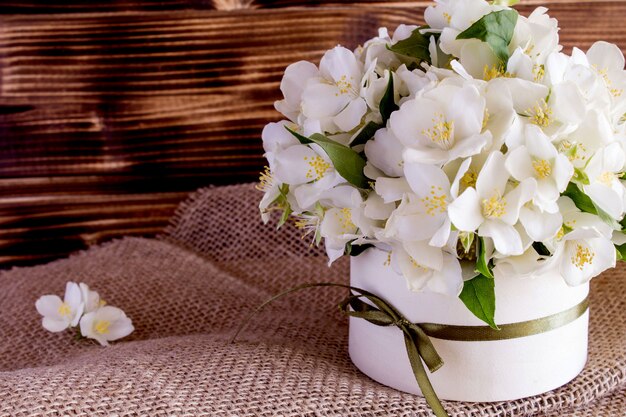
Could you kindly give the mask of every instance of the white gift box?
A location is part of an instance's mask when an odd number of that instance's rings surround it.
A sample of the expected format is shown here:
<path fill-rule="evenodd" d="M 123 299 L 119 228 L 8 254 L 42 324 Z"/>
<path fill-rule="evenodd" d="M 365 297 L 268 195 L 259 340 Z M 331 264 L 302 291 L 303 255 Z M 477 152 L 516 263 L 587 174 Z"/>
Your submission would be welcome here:
<path fill-rule="evenodd" d="M 571 323 L 550 331 L 530 336 L 508 340 L 468 342 L 442 340 L 430 338 L 444 362 L 444 366 L 428 376 L 439 399 L 478 402 L 513 400 L 542 393 L 564 385 L 578 375 L 583 368 L 587 359 L 588 311 Z M 485 326 L 465 306 L 460 299 L 433 293 L 418 293 L 408 290 L 405 279 L 389 266 L 387 252 L 376 249 L 370 249 L 351 259 L 351 285 L 371 292 L 387 301 L 412 322 L 473 326 Z M 496 276 L 496 309 L 495 320 L 498 325 L 532 320 L 562 312 L 580 303 L 588 295 L 589 285 L 569 287 L 558 273 L 551 273 L 534 278 L 523 278 L 512 276 Z M 398 328 L 377 326 L 359 318 L 350 317 L 349 352 L 354 364 L 364 373 L 380 383 L 405 392 L 422 395 L 410 366 L 402 333 Z"/>

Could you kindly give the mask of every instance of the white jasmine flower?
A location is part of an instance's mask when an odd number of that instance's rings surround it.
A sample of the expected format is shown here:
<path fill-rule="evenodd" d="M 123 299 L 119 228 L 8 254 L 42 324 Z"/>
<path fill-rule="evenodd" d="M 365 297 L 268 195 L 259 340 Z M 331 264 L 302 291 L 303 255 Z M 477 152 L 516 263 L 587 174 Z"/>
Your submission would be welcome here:
<path fill-rule="evenodd" d="M 319 71 L 319 77 L 309 79 L 302 94 L 302 111 L 306 118 L 320 121 L 322 130 L 326 132 L 334 133 L 339 131 L 348 132 L 361 124 L 361 120 L 367 111 L 367 104 L 361 96 L 361 86 L 365 75 L 363 67 L 351 51 L 341 46 L 338 46 L 325 53 L 320 62 Z"/>
<path fill-rule="evenodd" d="M 275 108 L 291 121 L 295 123 L 299 123 L 302 110 L 302 95 L 308 80 L 318 76 L 318 68 L 313 64 L 306 61 L 299 61 L 288 66 L 279 85 L 285 99 L 275 102 Z"/>
<path fill-rule="evenodd" d="M 537 66 L 543 65 L 549 55 L 555 52 L 559 52 L 563 47 L 559 45 L 558 22 L 555 18 L 550 18 L 547 14 L 548 9 L 544 7 L 538 7 L 527 17 L 519 16 L 511 43 L 511 47 L 517 47 L 521 49 L 525 55 L 532 59 L 533 64 Z M 535 68 L 535 74 L 538 69 Z"/>
<path fill-rule="evenodd" d="M 578 128 L 564 139 L 559 142 L 558 147 L 561 152 L 568 157 L 568 158 L 576 168 L 584 168 L 594 154 L 600 149 L 615 141 L 615 136 L 610 122 L 605 113 L 597 109 L 590 109 L 582 122 Z"/>
<path fill-rule="evenodd" d="M 475 40 L 456 40 L 457 36 L 485 15 L 496 9 L 483 0 L 436 0 L 435 5 L 427 8 L 424 15 L 427 24 L 432 28 L 437 30 L 441 30 L 440 47 L 444 53 L 459 57 L 461 48 L 469 42 L 477 43 L 481 41 Z"/>
<path fill-rule="evenodd" d="M 85 308 L 80 286 L 73 282 L 68 282 L 66 285 L 65 295 L 63 300 L 59 297 L 55 295 L 45 295 L 39 298 L 36 302 L 36 309 L 43 317 L 42 324 L 45 329 L 51 332 L 59 332 L 71 327 L 76 327 Z"/>
<path fill-rule="evenodd" d="M 402 57 L 389 50 L 388 46 L 401 40 L 408 38 L 417 27 L 414 25 L 399 25 L 395 30 L 391 38 L 386 28 L 379 28 L 378 32 L 378 36 L 369 40 L 361 47 L 357 48 L 355 54 L 359 60 L 363 63 L 365 68 L 369 68 L 374 63 L 377 74 L 383 74 L 385 70 L 394 70 L 403 65 Z"/>
<path fill-rule="evenodd" d="M 423 95 L 404 103 L 399 110 L 393 113 L 390 119 L 390 128 L 399 141 L 408 148 L 404 151 L 404 162 L 415 162 L 437 164 L 444 164 L 458 158 L 468 157 L 478 153 L 485 147 L 491 138 L 489 131 L 481 134 L 485 112 L 485 100 L 474 86 L 457 87 L 452 85 L 443 85 L 430 90 Z"/>
<path fill-rule="evenodd" d="M 536 188 L 536 182 L 532 177 L 521 182 L 514 188 L 507 187 L 509 178 L 505 165 L 504 156 L 499 152 L 493 152 L 487 160 L 477 179 L 476 188 L 469 187 L 456 199 L 449 205 L 449 215 L 452 222 L 460 231 L 472 232 L 478 229 L 479 235 L 492 238 L 497 251 L 504 255 L 521 255 L 524 251 L 521 236 L 514 226 L 518 221 L 520 209 L 527 202 L 533 198 Z"/>
<path fill-rule="evenodd" d="M 108 346 L 108 342 L 116 340 L 127 336 L 134 331 L 131 319 L 127 317 L 125 313 L 119 308 L 109 306 L 105 306 L 93 311 L 85 314 L 80 321 L 80 329 L 82 336 L 89 338 L 94 339 L 103 346 Z"/>
<path fill-rule="evenodd" d="M 554 213 L 558 211 L 557 199 L 567 186 L 574 173 L 574 169 L 567 157 L 559 153 L 550 140 L 538 126 L 527 125 L 524 144 L 510 151 L 506 160 L 506 167 L 510 174 L 518 181 L 522 181 L 528 178 L 534 178 L 537 183 L 537 189 L 533 201 L 540 209 L 549 213 Z"/>
<path fill-rule="evenodd" d="M 364 215 L 364 209 L 362 204 L 356 207 L 333 207 L 327 210 L 321 223 L 320 228 L 320 235 L 324 238 L 326 251 L 329 258 L 329 265 L 344 254 L 345 247 L 348 242 L 364 237 L 373 232 L 376 222 Z"/>
<path fill-rule="evenodd" d="M 584 170 L 585 173 L 589 179 L 589 184 L 582 187 L 584 191 L 593 201 L 597 206 L 613 218 L 620 221 L 624 214 L 624 196 L 625 192 L 624 187 L 619 179 L 626 160 L 622 147 L 618 143 L 614 143 L 598 151 L 588 163 Z"/>
<path fill-rule="evenodd" d="M 559 271 L 567 283 L 572 286 L 580 285 L 587 282 L 592 278 L 610 268 L 615 267 L 616 263 L 616 252 L 613 244 L 610 239 L 603 237 L 596 231 L 592 229 L 578 229 L 564 235 L 553 256 L 554 262 L 558 262 Z"/>
<path fill-rule="evenodd" d="M 624 91 L 626 88 L 626 71 L 624 71 L 625 59 L 623 54 L 618 46 L 602 41 L 593 44 L 592 47 L 588 50 L 586 55 L 590 65 L 595 69 L 604 82 L 605 87 L 617 108 L 618 113 L 621 114 L 626 110 L 626 101 L 624 95 Z"/>
<path fill-rule="evenodd" d="M 324 192 L 345 181 L 339 174 L 323 149 L 316 144 L 303 145 L 298 144 L 276 153 L 274 159 L 273 175 L 278 182 L 292 186 L 299 186 L 293 188 L 293 195 L 297 202 L 296 206 L 305 210 L 313 206 Z"/>
<path fill-rule="evenodd" d="M 450 236 L 451 224 L 448 215 L 448 206 L 452 200 L 450 192 L 450 182 L 444 171 L 435 166 L 416 163 L 407 163 L 404 170 L 407 181 L 413 193 L 406 194 L 397 210 L 390 217 L 386 227 L 386 233 L 388 237 L 393 237 L 401 241 L 408 241 L 423 240 L 430 241 L 430 245 L 437 247 L 443 247 L 447 243 Z"/>
<path fill-rule="evenodd" d="M 269 208 L 281 194 L 280 187 L 283 185 L 275 178 L 274 169 L 276 155 L 285 149 L 300 143 L 297 140 L 286 128 L 296 129 L 298 127 L 287 121 L 282 121 L 277 123 L 270 123 L 263 128 L 262 135 L 263 146 L 265 153 L 264 155 L 269 164 L 260 175 L 259 182 L 256 188 L 265 193 L 259 204 L 259 208 L 263 222 L 266 223 L 270 220 Z"/>

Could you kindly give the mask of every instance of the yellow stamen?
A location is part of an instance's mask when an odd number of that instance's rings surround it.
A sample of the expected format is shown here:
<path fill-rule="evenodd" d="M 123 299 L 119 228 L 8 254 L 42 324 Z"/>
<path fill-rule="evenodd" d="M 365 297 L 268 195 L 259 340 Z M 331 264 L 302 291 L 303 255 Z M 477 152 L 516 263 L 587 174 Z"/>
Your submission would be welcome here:
<path fill-rule="evenodd" d="M 443 16 L 444 18 L 449 25 L 451 22 L 451 15 L 449 13 L 445 12 L 444 11 Z"/>
<path fill-rule="evenodd" d="M 472 170 L 468 170 L 463 176 L 461 179 L 461 183 L 467 188 L 471 187 L 475 188 L 477 180 L 477 173 Z"/>
<path fill-rule="evenodd" d="M 482 131 L 484 131 L 485 130 L 490 119 L 490 114 L 487 108 L 485 108 L 484 113 L 483 121 L 482 126 Z"/>
<path fill-rule="evenodd" d="M 548 161 L 542 159 L 540 160 L 534 160 L 532 163 L 534 169 L 536 174 L 537 178 L 542 179 L 548 178 L 551 174 L 552 167 Z"/>
<path fill-rule="evenodd" d="M 67 316 L 71 315 L 71 311 L 72 312 L 70 307 L 67 303 L 63 302 L 59 307 L 57 311 L 62 316 Z"/>
<path fill-rule="evenodd" d="M 542 100 L 532 108 L 526 110 L 526 115 L 531 118 L 531 123 L 543 128 L 547 127 L 552 123 L 552 119 L 553 111 L 548 105 L 545 100 Z"/>
<path fill-rule="evenodd" d="M 323 159 L 322 157 L 318 156 L 312 158 L 304 157 L 304 160 L 309 164 L 310 168 L 306 174 L 306 179 L 316 180 L 322 178 L 329 169 L 331 168 L 331 164 Z"/>
<path fill-rule="evenodd" d="M 336 83 L 337 88 L 338 86 L 339 92 L 335 94 L 337 96 L 351 93 L 354 89 L 352 83 L 347 78 L 347 76 L 343 75 Z M 349 79 L 352 80 L 352 77 Z"/>
<path fill-rule="evenodd" d="M 426 271 L 429 269 L 422 265 L 418 263 L 417 263 L 413 257 L 409 257 L 409 259 L 411 263 L 415 268 L 420 269 L 424 271 Z"/>
<path fill-rule="evenodd" d="M 498 78 L 512 78 L 516 76 L 506 71 L 504 67 L 500 65 L 495 65 L 491 67 L 485 64 L 483 71 L 483 80 L 488 81 Z"/>
<path fill-rule="evenodd" d="M 483 215 L 487 218 L 501 218 L 506 212 L 506 201 L 503 197 L 498 194 L 496 194 L 488 199 L 483 199 L 482 204 L 482 209 Z"/>
<path fill-rule="evenodd" d="M 259 179 L 259 183 L 255 185 L 255 188 L 260 191 L 266 192 L 268 190 L 272 188 L 274 181 L 269 167 L 265 166 L 263 171 L 260 174 Z"/>
<path fill-rule="evenodd" d="M 344 232 L 347 233 L 353 231 L 357 226 L 352 222 L 352 218 L 351 209 L 347 208 L 342 208 L 340 211 L 335 213 L 335 217 L 336 216 Z"/>
<path fill-rule="evenodd" d="M 611 94 L 615 97 L 619 97 L 622 95 L 623 91 L 622 89 L 618 89 L 612 88 L 612 82 L 609 77 L 608 75 L 608 71 L 606 68 L 601 70 L 598 69 L 596 65 L 594 65 L 594 67 L 602 77 L 605 82 L 605 83 Z"/>
<path fill-rule="evenodd" d="M 93 328 L 96 333 L 101 334 L 108 334 L 109 332 L 109 327 L 111 323 L 109 321 L 101 320 L 96 320 L 94 323 Z"/>
<path fill-rule="evenodd" d="M 447 210 L 447 197 L 442 191 L 442 187 L 431 186 L 430 195 L 425 197 L 420 200 L 424 205 L 426 209 L 426 213 L 434 217 L 437 212 L 441 213 L 445 213 Z"/>
<path fill-rule="evenodd" d="M 545 66 L 543 65 L 534 65 L 533 70 L 534 81 L 537 82 L 541 82 L 545 76 Z"/>
<path fill-rule="evenodd" d="M 454 137 L 454 122 L 446 120 L 443 114 L 437 114 L 432 120 L 433 124 L 432 128 L 420 132 L 425 136 L 431 139 L 431 141 L 439 145 L 444 149 L 448 149 L 452 146 Z"/>
<path fill-rule="evenodd" d="M 572 256 L 571 261 L 575 266 L 581 270 L 583 270 L 586 265 L 592 263 L 595 255 L 596 254 L 587 247 L 584 247 L 580 244 L 576 244 L 576 253 Z"/>
<path fill-rule="evenodd" d="M 388 252 L 386 261 L 385 261 L 383 265 L 386 266 L 390 266 L 391 264 L 391 252 Z"/>

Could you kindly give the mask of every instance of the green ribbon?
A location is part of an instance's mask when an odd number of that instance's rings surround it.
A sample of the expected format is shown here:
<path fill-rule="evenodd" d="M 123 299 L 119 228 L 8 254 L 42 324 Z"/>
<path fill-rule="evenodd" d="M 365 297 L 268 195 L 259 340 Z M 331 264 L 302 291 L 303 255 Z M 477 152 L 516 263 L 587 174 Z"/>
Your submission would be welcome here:
<path fill-rule="evenodd" d="M 495 341 L 530 336 L 556 329 L 572 322 L 584 314 L 588 308 L 588 299 L 565 311 L 541 318 L 522 322 L 500 325 L 500 331 L 487 326 L 462 326 L 425 323 L 419 324 L 411 322 L 389 303 L 376 295 L 362 289 L 342 284 L 330 283 L 312 283 L 294 287 L 272 297 L 257 307 L 243 322 L 229 342 L 232 343 L 253 317 L 267 305 L 289 294 L 305 289 L 317 287 L 339 287 L 349 289 L 351 294 L 339 304 L 340 311 L 349 316 L 363 319 L 377 326 L 394 326 L 402 331 L 409 360 L 417 383 L 423 395 L 436 417 L 449 417 L 434 390 L 424 367 L 425 363 L 431 373 L 437 371 L 444 363 L 432 344 L 430 337 L 446 340 L 459 341 Z M 369 300 L 367 304 L 363 299 Z"/>

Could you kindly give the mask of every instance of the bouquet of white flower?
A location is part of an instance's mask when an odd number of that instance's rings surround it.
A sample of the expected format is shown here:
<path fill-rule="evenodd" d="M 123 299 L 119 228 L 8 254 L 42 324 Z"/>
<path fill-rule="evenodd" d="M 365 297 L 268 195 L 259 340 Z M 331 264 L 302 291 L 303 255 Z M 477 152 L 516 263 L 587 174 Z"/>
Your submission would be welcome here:
<path fill-rule="evenodd" d="M 426 27 L 400 25 L 391 37 L 385 28 L 353 52 L 339 45 L 325 53 L 318 66 L 302 60 L 287 67 L 280 87 L 285 98 L 274 105 L 288 120 L 268 124 L 263 131 L 263 145 L 269 166 L 261 177 L 260 188 L 266 193 L 259 206 L 266 223 L 271 210 L 282 210 L 281 225 L 293 215 L 296 225 L 317 244 L 323 239 L 331 263 L 343 254 L 357 255 L 372 245 L 389 252 L 389 263 L 405 277 L 411 291 L 427 290 L 457 296 L 481 319 L 495 328 L 493 313 L 474 306 L 494 303 L 494 276 L 510 273 L 526 277 L 557 269 L 570 286 L 587 282 L 626 256 L 625 185 L 626 107 L 624 57 L 617 45 L 597 41 L 586 53 L 574 47 L 571 56 L 560 51 L 557 21 L 541 6 L 527 17 L 521 16 L 506 1 L 440 0 L 425 10 Z"/>

